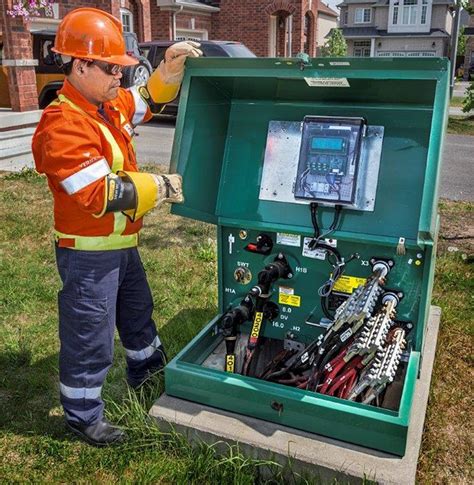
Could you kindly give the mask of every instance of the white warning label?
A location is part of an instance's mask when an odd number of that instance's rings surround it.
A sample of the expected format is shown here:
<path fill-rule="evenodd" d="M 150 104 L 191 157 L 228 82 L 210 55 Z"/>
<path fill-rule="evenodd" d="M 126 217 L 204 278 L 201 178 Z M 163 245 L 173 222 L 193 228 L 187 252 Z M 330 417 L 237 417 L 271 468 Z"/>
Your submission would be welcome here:
<path fill-rule="evenodd" d="M 314 239 L 310 237 L 306 237 L 303 242 L 303 246 L 302 255 L 313 259 L 325 260 L 326 258 L 326 251 L 321 249 L 316 249 L 312 250 L 308 247 L 310 242 Z"/>
<path fill-rule="evenodd" d="M 329 78 L 331 77 L 324 78 L 308 77 L 304 77 L 306 83 L 311 87 L 350 87 L 350 85 L 347 78 Z"/>
<path fill-rule="evenodd" d="M 277 244 L 279 244 L 289 246 L 300 247 L 301 245 L 301 237 L 302 236 L 288 233 L 282 233 L 278 232 L 277 235 Z"/>

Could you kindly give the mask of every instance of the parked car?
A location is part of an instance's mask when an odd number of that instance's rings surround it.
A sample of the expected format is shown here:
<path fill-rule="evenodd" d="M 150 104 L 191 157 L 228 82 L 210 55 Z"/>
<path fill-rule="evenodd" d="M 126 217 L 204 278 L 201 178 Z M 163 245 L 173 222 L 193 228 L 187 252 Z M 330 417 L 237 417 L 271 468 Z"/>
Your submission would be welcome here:
<path fill-rule="evenodd" d="M 153 69 L 145 53 L 141 51 L 136 34 L 134 33 L 124 33 L 124 36 L 127 54 L 136 58 L 139 62 L 139 64 L 124 69 L 123 76 L 121 81 L 122 87 L 129 87 L 135 85 L 143 85 L 147 82 Z"/>
<path fill-rule="evenodd" d="M 256 55 L 241 42 L 227 41 L 218 41 L 211 40 L 207 41 L 200 41 L 204 57 L 256 57 Z M 147 57 L 153 69 L 157 67 L 163 59 L 166 49 L 171 45 L 179 41 L 152 41 L 139 44 L 141 50 Z M 162 115 L 176 117 L 178 109 L 179 99 L 179 94 L 176 99 L 165 106 L 164 110 L 159 114 Z"/>
<path fill-rule="evenodd" d="M 38 102 L 40 109 L 44 109 L 48 104 L 56 98 L 56 92 L 61 88 L 65 76 L 55 62 L 51 49 L 54 44 L 55 32 L 51 31 L 34 31 L 32 35 L 33 58 L 38 60 L 38 64 L 35 68 L 36 78 L 36 82 L 38 93 Z M 139 62 L 136 66 L 132 66 L 124 70 L 121 84 L 124 87 L 129 87 L 135 84 L 145 84 L 152 71 L 152 66 L 146 57 L 140 51 L 137 38 L 134 33 L 124 33 L 124 37 L 128 54 L 137 58 Z M 3 50 L 3 46 L 0 42 L 0 107 L 11 107 L 8 89 L 7 68 L 2 66 Z"/>
<path fill-rule="evenodd" d="M 32 33 L 32 39 L 33 55 L 34 59 L 38 60 L 38 64 L 35 68 L 36 78 L 36 82 L 38 93 L 38 100 L 40 108 L 46 107 L 56 96 L 56 92 L 62 85 L 64 79 L 64 75 L 56 65 L 51 50 L 54 43 L 55 33 L 51 31 L 37 31 Z M 0 107 L 10 107 L 10 100 L 8 87 L 7 68 L 0 65 Z M 0 50 L 4 49 L 0 44 Z"/>

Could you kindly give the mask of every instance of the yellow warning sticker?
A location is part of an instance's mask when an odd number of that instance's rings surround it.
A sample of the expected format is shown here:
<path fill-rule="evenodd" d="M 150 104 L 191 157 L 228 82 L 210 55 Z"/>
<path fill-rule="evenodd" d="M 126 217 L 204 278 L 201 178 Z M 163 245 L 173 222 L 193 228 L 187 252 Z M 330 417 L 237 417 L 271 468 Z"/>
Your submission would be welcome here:
<path fill-rule="evenodd" d="M 365 278 L 356 277 L 354 276 L 342 275 L 336 282 L 334 286 L 333 291 L 351 294 L 358 286 L 365 284 L 366 280 Z"/>
<path fill-rule="evenodd" d="M 255 339 L 258 339 L 260 331 L 261 326 L 263 321 L 263 312 L 256 312 L 254 317 L 253 324 L 251 332 L 251 337 Z"/>
<path fill-rule="evenodd" d="M 287 305 L 296 307 L 300 307 L 301 303 L 301 297 L 296 295 L 292 295 L 281 293 L 279 295 L 279 303 Z"/>
<path fill-rule="evenodd" d="M 228 372 L 233 373 L 234 371 L 235 360 L 235 356 L 230 354 L 228 355 L 226 355 L 226 372 Z"/>

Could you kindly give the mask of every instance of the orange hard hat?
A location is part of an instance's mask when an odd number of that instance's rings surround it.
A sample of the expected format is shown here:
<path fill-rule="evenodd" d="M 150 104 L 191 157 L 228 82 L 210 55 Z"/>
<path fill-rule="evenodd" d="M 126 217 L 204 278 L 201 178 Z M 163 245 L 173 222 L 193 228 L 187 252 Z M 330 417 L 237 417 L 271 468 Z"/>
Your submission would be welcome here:
<path fill-rule="evenodd" d="M 126 66 L 138 64 L 138 60 L 126 54 L 126 50 L 122 25 L 120 21 L 110 14 L 102 10 L 93 8 L 78 8 L 65 15 L 58 28 L 53 49 L 56 53 L 73 57 L 97 60 Z"/>

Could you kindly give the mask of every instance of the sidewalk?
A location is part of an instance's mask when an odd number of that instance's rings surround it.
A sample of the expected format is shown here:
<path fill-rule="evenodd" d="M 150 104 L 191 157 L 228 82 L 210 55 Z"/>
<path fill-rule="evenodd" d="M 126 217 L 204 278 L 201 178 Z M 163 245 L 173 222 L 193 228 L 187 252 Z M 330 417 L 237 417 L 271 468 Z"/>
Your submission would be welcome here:
<path fill-rule="evenodd" d="M 471 110 L 471 113 L 465 113 L 463 112 L 461 107 L 450 107 L 449 110 L 449 115 L 452 116 L 465 116 L 474 115 L 474 114 Z"/>
<path fill-rule="evenodd" d="M 19 171 L 25 167 L 33 167 L 33 157 L 31 151 L 31 140 L 37 124 L 42 114 L 42 110 L 38 110 L 25 112 L 14 112 L 10 109 L 6 108 L 0 108 L 0 171 Z"/>
<path fill-rule="evenodd" d="M 458 97 L 465 97 L 465 92 L 467 88 L 470 84 L 470 82 L 465 81 L 461 81 L 455 83 L 453 91 L 453 96 Z"/>

